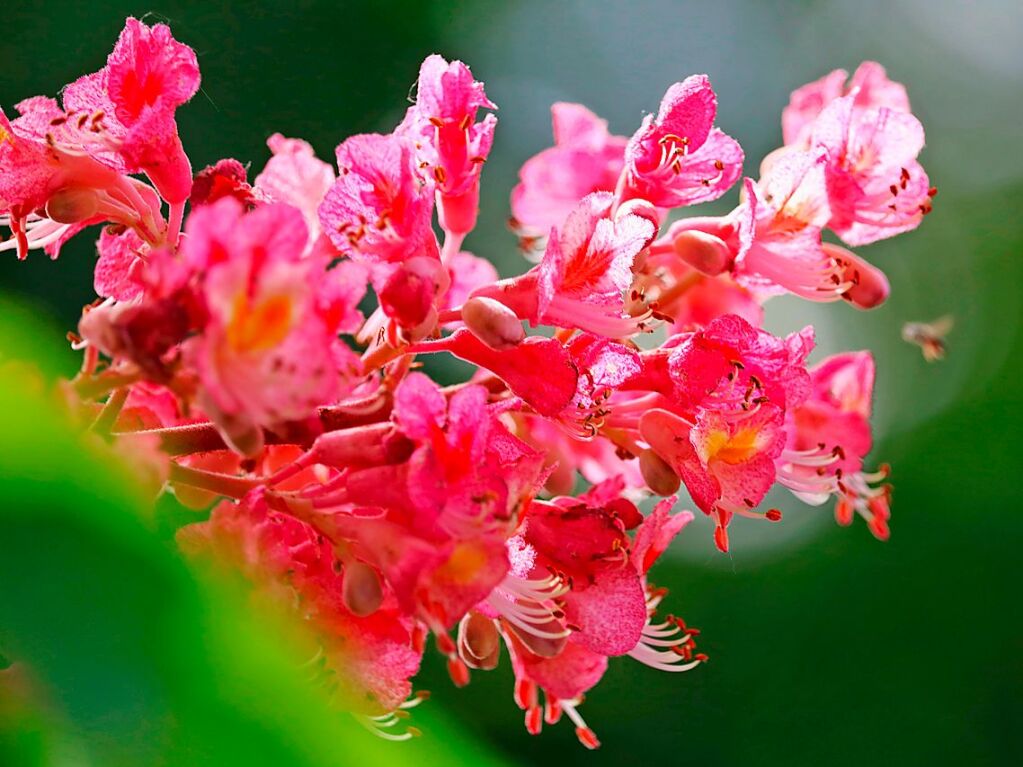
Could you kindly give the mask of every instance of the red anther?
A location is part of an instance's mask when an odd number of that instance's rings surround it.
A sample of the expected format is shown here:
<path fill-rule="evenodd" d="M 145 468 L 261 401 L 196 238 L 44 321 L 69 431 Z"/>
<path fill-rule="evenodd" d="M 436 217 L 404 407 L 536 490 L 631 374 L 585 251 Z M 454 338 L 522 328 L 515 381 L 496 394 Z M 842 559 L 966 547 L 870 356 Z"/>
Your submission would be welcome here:
<path fill-rule="evenodd" d="M 449 657 L 447 664 L 448 672 L 455 686 L 460 688 L 468 685 L 470 678 L 469 670 L 463 661 L 456 657 Z"/>
<path fill-rule="evenodd" d="M 526 711 L 524 720 L 527 732 L 532 735 L 537 735 L 542 731 L 543 717 L 543 712 L 540 706 L 536 705 L 529 707 Z"/>
<path fill-rule="evenodd" d="M 781 510 L 772 508 L 768 510 L 765 514 L 766 520 L 773 522 L 779 522 L 782 518 L 782 514 Z"/>
<path fill-rule="evenodd" d="M 695 637 L 701 634 L 701 630 L 697 628 L 687 627 L 685 630 L 685 632 Z"/>
<path fill-rule="evenodd" d="M 886 463 L 882 463 L 878 470 L 886 479 L 891 473 L 891 469 L 890 464 Z"/>
<path fill-rule="evenodd" d="M 360 562 L 353 561 L 345 566 L 342 584 L 342 600 L 347 608 L 355 615 L 361 617 L 369 616 L 379 608 L 383 598 L 380 580 L 375 570 L 370 566 Z"/>
<path fill-rule="evenodd" d="M 544 710 L 544 721 L 549 725 L 555 725 L 560 719 L 562 714 L 562 710 L 559 702 L 555 699 L 548 697 L 546 700 Z"/>
<path fill-rule="evenodd" d="M 854 513 L 853 505 L 846 498 L 840 498 L 836 504 L 835 509 L 835 516 L 837 524 L 844 526 L 848 526 L 852 524 Z"/>
<path fill-rule="evenodd" d="M 887 541 L 890 537 L 890 529 L 885 518 L 876 515 L 869 523 L 868 526 L 871 532 L 878 540 Z"/>
<path fill-rule="evenodd" d="M 590 750 L 594 750 L 600 747 L 600 742 L 593 731 L 587 727 L 577 727 L 575 731 L 577 737 L 581 744 Z"/>
<path fill-rule="evenodd" d="M 706 662 L 709 660 L 709 656 L 704 653 L 698 653 L 694 656 L 696 661 L 702 662 Z"/>
<path fill-rule="evenodd" d="M 414 737 L 421 737 L 422 731 L 418 728 L 414 726 L 409 726 L 406 731 Z"/>
<path fill-rule="evenodd" d="M 515 684 L 514 691 L 514 699 L 516 704 L 519 708 L 524 710 L 537 705 L 537 689 L 535 683 L 527 679 L 518 679 Z"/>
<path fill-rule="evenodd" d="M 413 630 L 411 636 L 412 647 L 417 654 L 422 654 L 425 648 L 427 633 L 426 629 L 420 626 L 416 626 Z"/>
<path fill-rule="evenodd" d="M 721 526 L 715 527 L 714 536 L 714 540 L 717 547 L 721 552 L 728 553 L 728 535 L 725 527 Z"/>
<path fill-rule="evenodd" d="M 933 198 L 938 193 L 938 189 L 935 187 L 930 187 L 927 192 L 928 196 Z"/>
<path fill-rule="evenodd" d="M 454 642 L 448 634 L 436 634 L 436 639 L 438 650 L 445 655 L 454 655 L 457 650 Z"/>

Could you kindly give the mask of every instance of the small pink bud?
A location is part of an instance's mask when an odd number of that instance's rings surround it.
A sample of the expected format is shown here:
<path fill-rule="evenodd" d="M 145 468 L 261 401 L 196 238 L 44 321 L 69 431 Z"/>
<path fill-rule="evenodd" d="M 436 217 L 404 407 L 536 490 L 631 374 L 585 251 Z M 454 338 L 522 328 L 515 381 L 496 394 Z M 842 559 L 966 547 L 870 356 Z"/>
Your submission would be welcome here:
<path fill-rule="evenodd" d="M 379 608 L 383 598 L 382 590 L 379 578 L 374 568 L 361 562 L 354 561 L 345 565 L 342 587 L 342 598 L 346 607 L 356 616 L 365 617 L 372 614 Z"/>
<path fill-rule="evenodd" d="M 65 188 L 54 193 L 46 203 L 46 215 L 58 223 L 71 224 L 85 221 L 97 214 L 99 206 L 99 200 L 95 190 L 84 188 Z"/>
<path fill-rule="evenodd" d="M 430 316 L 438 297 L 446 291 L 450 283 L 450 277 L 438 259 L 425 256 L 419 256 L 406 260 L 390 275 L 379 293 L 380 305 L 386 315 L 394 320 L 402 329 L 411 330 L 421 326 Z"/>
<path fill-rule="evenodd" d="M 823 248 L 827 254 L 836 260 L 843 269 L 842 281 L 851 283 L 850 287 L 841 296 L 859 309 L 869 309 L 877 307 L 886 301 L 890 293 L 890 286 L 884 273 L 847 249 L 825 242 Z"/>
<path fill-rule="evenodd" d="M 728 247 L 724 241 L 717 237 L 697 230 L 686 230 L 675 235 L 672 241 L 674 252 L 683 262 L 704 274 L 715 276 L 720 274 L 727 270 L 730 264 L 732 257 Z"/>
<path fill-rule="evenodd" d="M 463 618 L 459 626 L 459 637 L 458 648 L 461 659 L 471 668 L 490 670 L 496 667 L 498 661 L 500 649 L 500 636 L 496 625 L 493 620 L 477 612 L 471 612 Z"/>
<path fill-rule="evenodd" d="M 526 337 L 522 323 L 512 310 L 496 300 L 485 297 L 475 297 L 470 299 L 462 306 L 462 318 L 468 328 L 479 340 L 492 349 L 499 351 L 516 346 Z"/>
<path fill-rule="evenodd" d="M 640 454 L 639 461 L 640 469 L 643 477 L 648 486 L 656 495 L 669 496 L 677 492 L 680 486 L 680 479 L 677 473 L 654 451 L 648 448 Z"/>

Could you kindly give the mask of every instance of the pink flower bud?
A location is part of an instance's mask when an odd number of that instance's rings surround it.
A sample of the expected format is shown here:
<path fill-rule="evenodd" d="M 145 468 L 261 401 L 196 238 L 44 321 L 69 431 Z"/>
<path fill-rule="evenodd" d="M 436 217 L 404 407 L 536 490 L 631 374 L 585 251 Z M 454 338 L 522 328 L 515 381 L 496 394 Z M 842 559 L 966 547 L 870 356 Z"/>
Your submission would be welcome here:
<path fill-rule="evenodd" d="M 522 323 L 513 311 L 498 301 L 487 297 L 476 297 L 468 300 L 462 307 L 462 319 L 476 337 L 490 348 L 498 351 L 515 346 L 524 339 L 525 333 Z"/>
<path fill-rule="evenodd" d="M 827 254 L 836 260 L 843 270 L 842 281 L 851 283 L 850 287 L 843 292 L 842 297 L 858 308 L 863 309 L 875 308 L 886 301 L 890 292 L 890 286 L 884 273 L 847 249 L 825 242 L 822 247 Z"/>
<path fill-rule="evenodd" d="M 673 238 L 672 243 L 675 254 L 685 263 L 704 274 L 715 276 L 720 274 L 727 270 L 731 261 L 731 255 L 728 247 L 724 241 L 717 237 L 697 230 L 687 230 L 679 233 Z"/>
<path fill-rule="evenodd" d="M 639 459 L 639 466 L 645 482 L 654 493 L 661 496 L 670 496 L 677 492 L 680 486 L 680 479 L 678 475 L 656 452 L 648 448 L 641 453 Z"/>
<path fill-rule="evenodd" d="M 347 608 L 356 616 L 365 617 L 377 611 L 382 603 L 383 597 L 380 580 L 375 570 L 370 566 L 360 562 L 354 561 L 345 566 L 342 588 L 342 598 Z"/>
<path fill-rule="evenodd" d="M 458 650 L 460 658 L 471 668 L 490 670 L 496 667 L 500 653 L 500 637 L 495 621 L 477 612 L 471 612 L 460 622 L 458 634 Z"/>
<path fill-rule="evenodd" d="M 99 200 L 95 190 L 86 188 L 65 188 L 54 193 L 46 203 L 46 213 L 49 218 L 60 223 L 71 224 L 88 220 L 97 214 L 99 207 Z"/>

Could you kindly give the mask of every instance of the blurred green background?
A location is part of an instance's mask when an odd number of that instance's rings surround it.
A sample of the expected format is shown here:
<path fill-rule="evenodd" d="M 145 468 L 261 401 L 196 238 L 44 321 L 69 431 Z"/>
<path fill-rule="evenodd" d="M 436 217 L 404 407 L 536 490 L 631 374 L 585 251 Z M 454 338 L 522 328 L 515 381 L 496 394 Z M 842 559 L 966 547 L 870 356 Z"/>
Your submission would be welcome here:
<path fill-rule="evenodd" d="M 1017 2 L 928 2 L 924 0 L 770 3 L 753 0 L 520 3 L 450 2 L 133 3 L 6 0 L 0 38 L 0 103 L 7 111 L 24 96 L 56 93 L 63 84 L 102 65 L 128 13 L 171 22 L 176 37 L 197 49 L 204 90 L 178 114 L 182 137 L 197 168 L 229 155 L 260 169 L 268 154 L 263 141 L 274 130 L 308 139 L 326 160 L 347 134 L 389 129 L 400 119 L 421 58 L 434 51 L 468 62 L 501 108 L 495 148 L 485 170 L 480 227 L 466 245 L 510 274 L 525 267 L 505 226 L 508 194 L 522 160 L 551 143 L 548 105 L 555 100 L 581 101 L 609 120 L 614 132 L 628 135 L 671 83 L 697 71 L 709 74 L 720 98 L 719 124 L 746 148 L 748 174 L 780 140 L 780 112 L 794 86 L 874 57 L 905 85 L 929 138 L 922 159 L 940 193 L 921 230 L 859 251 L 888 272 L 893 298 L 874 313 L 782 300 L 770 304 L 767 323 L 777 333 L 814 323 L 822 352 L 871 347 L 879 361 L 874 462 L 890 461 L 896 490 L 891 542 L 878 544 L 861 525 L 839 530 L 826 509 L 792 509 L 780 525 L 736 524 L 731 557 L 713 552 L 708 529 L 694 525 L 653 574 L 671 590 L 667 606 L 700 629 L 711 664 L 677 677 L 620 659 L 581 709 L 605 745 L 597 753 L 584 752 L 565 723 L 530 739 L 512 702 L 508 663 L 454 691 L 432 651 L 420 682 L 435 695 L 415 716 L 426 735 L 414 744 L 382 744 L 358 733 L 291 678 L 262 622 L 252 622 L 227 585 L 186 572 L 170 548 L 170 523 L 139 521 L 134 500 L 104 471 L 109 455 L 80 455 L 18 380 L 0 380 L 0 493 L 0 658 L 27 660 L 47 705 L 25 707 L 9 682 L 0 697 L 0 764 L 274 764 L 423 763 L 620 764 L 643 760 L 702 765 L 1023 764 L 1023 623 L 1016 558 L 1023 542 L 1023 515 L 1016 509 L 1023 421 L 1021 320 L 1023 153 L 1018 150 L 1023 120 L 1023 7 Z M 29 307 L 25 316 L 3 309 L 3 341 L 52 352 L 52 370 L 74 369 L 62 339 L 92 295 L 92 239 L 83 235 L 55 263 L 34 252 L 27 263 L 0 262 L 0 293 Z M 898 337 L 901 323 L 950 313 L 956 320 L 946 360 L 930 366 Z M 734 192 L 710 211 L 735 205 Z"/>

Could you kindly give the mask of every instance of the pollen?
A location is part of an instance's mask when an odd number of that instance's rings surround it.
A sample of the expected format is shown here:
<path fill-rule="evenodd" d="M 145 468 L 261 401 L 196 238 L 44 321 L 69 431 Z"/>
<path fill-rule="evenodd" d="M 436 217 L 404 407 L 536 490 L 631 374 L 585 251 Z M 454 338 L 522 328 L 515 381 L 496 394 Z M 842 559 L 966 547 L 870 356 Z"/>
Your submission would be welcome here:
<path fill-rule="evenodd" d="M 226 333 L 229 345 L 237 352 L 248 353 L 265 351 L 278 345 L 290 333 L 293 311 L 292 303 L 289 297 L 280 295 L 270 297 L 254 304 L 243 291 L 235 299 Z"/>

